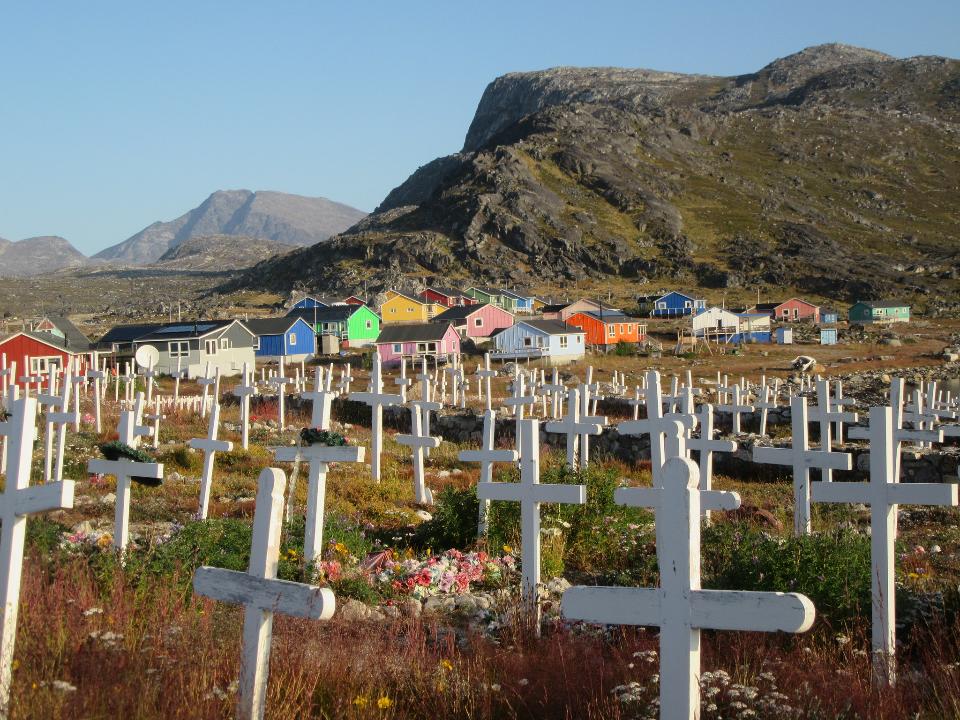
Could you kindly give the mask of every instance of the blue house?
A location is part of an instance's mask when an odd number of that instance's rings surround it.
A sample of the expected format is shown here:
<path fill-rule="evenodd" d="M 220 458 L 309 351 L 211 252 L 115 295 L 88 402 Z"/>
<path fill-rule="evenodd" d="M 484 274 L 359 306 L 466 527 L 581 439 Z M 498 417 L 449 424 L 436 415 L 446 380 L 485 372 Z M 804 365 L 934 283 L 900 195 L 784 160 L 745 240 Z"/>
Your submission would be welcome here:
<path fill-rule="evenodd" d="M 507 309 L 515 313 L 532 313 L 534 296 L 507 290 L 501 290 L 501 294 L 511 302 L 513 310 Z"/>
<path fill-rule="evenodd" d="M 302 299 L 293 305 L 291 309 L 302 309 L 325 308 L 329 306 L 329 304 L 313 297 L 307 296 Z"/>
<path fill-rule="evenodd" d="M 820 318 L 821 324 L 836 324 L 839 320 L 839 311 L 832 309 L 827 309 L 821 308 Z"/>
<path fill-rule="evenodd" d="M 254 319 L 243 322 L 256 337 L 254 347 L 256 359 L 266 361 L 278 361 L 281 357 L 287 362 L 297 362 L 308 359 L 316 354 L 316 337 L 312 327 L 300 317 L 285 317 L 281 318 Z"/>
<path fill-rule="evenodd" d="M 496 351 L 491 357 L 505 360 L 529 358 L 545 360 L 549 365 L 557 365 L 583 359 L 585 352 L 585 331 L 579 327 L 555 320 L 545 320 L 531 319 L 518 321 L 512 326 L 499 331 L 494 336 Z"/>
<path fill-rule="evenodd" d="M 677 291 L 672 291 L 655 299 L 653 308 L 650 313 L 651 317 L 677 317 L 693 315 L 706 309 L 706 300 L 698 299 Z"/>

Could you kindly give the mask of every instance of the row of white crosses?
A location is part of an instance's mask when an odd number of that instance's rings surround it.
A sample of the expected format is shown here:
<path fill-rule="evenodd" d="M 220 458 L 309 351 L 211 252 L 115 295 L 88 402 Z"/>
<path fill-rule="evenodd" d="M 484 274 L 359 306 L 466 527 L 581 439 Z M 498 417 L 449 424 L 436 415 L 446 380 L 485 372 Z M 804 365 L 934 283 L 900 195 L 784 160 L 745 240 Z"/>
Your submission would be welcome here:
<path fill-rule="evenodd" d="M 370 405 L 372 414 L 371 421 L 371 455 L 370 459 L 372 479 L 379 484 L 381 477 L 381 468 L 380 464 L 383 444 L 383 406 L 401 405 L 404 401 L 400 394 L 390 394 L 384 392 L 381 360 L 378 352 L 373 354 L 369 389 L 365 392 L 351 392 L 348 399 Z"/>

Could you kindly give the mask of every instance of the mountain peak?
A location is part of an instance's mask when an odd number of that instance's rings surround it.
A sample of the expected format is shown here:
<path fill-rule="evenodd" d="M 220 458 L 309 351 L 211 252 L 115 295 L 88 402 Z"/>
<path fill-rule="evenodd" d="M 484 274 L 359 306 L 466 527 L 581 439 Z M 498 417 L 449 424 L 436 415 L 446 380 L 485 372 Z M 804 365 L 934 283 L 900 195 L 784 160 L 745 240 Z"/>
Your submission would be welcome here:
<path fill-rule="evenodd" d="M 800 51 L 773 61 L 752 76 L 766 79 L 769 89 L 793 89 L 812 77 L 836 69 L 867 63 L 891 61 L 897 59 L 892 56 L 878 51 L 839 43 L 830 43 L 808 47 Z"/>
<path fill-rule="evenodd" d="M 15 242 L 0 240 L 0 275 L 15 276 L 36 275 L 68 268 L 78 267 L 87 263 L 87 258 L 75 248 L 65 238 L 58 236 L 36 236 Z"/>

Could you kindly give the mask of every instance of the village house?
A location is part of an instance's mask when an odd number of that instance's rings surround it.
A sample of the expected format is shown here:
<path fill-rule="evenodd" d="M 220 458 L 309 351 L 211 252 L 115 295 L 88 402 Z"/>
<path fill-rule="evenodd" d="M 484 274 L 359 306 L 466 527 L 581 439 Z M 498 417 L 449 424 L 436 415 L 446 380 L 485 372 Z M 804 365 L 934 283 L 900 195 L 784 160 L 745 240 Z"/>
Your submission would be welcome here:
<path fill-rule="evenodd" d="M 866 324 L 870 323 L 885 324 L 900 322 L 910 322 L 910 308 L 908 304 L 896 301 L 859 301 L 851 306 L 848 312 L 848 319 L 850 323 Z"/>
<path fill-rule="evenodd" d="M 694 315 L 706 308 L 706 301 L 677 291 L 671 291 L 656 298 L 653 303 L 653 308 L 650 312 L 651 317 L 662 318 L 678 317 Z"/>
<path fill-rule="evenodd" d="M 558 304 L 545 305 L 542 310 L 543 319 L 565 322 L 572 316 L 579 312 L 596 312 L 601 313 L 616 312 L 620 312 L 620 310 L 602 302 L 601 300 L 581 298 L 576 301 Z"/>
<path fill-rule="evenodd" d="M 533 297 L 510 290 L 500 290 L 503 300 L 503 305 L 504 309 L 514 314 L 519 313 L 531 314 L 533 310 Z"/>
<path fill-rule="evenodd" d="M 112 367 L 123 371 L 127 363 L 133 365 L 134 357 L 134 341 L 162 327 L 160 323 L 149 323 L 145 324 L 138 324 L 114 326 L 95 343 L 94 347 L 97 351 L 108 355 L 108 364 Z"/>
<path fill-rule="evenodd" d="M 465 290 L 468 296 L 478 301 L 505 308 L 505 299 L 501 291 L 497 288 L 473 286 Z"/>
<path fill-rule="evenodd" d="M 71 321 L 67 317 L 56 315 L 47 315 L 33 325 L 33 331 L 40 333 L 50 333 L 64 340 L 65 347 L 77 350 L 87 351 L 93 347 L 91 340 Z"/>
<path fill-rule="evenodd" d="M 416 362 L 425 358 L 434 360 L 434 364 L 451 362 L 454 356 L 459 356 L 461 349 L 460 336 L 451 323 L 440 323 L 427 322 L 403 324 L 401 323 L 389 324 L 383 327 L 375 343 L 379 355 L 384 366 L 398 366 L 403 358 Z"/>
<path fill-rule="evenodd" d="M 442 304 L 430 302 L 425 302 L 390 289 L 386 294 L 388 298 L 380 307 L 381 324 L 404 323 L 425 323 L 446 309 Z"/>
<path fill-rule="evenodd" d="M 771 317 L 766 313 L 744 312 L 740 313 L 714 306 L 701 311 L 690 319 L 694 336 L 710 342 L 737 344 L 747 342 L 767 343 L 771 341 Z"/>
<path fill-rule="evenodd" d="M 482 342 L 487 340 L 498 330 L 512 326 L 514 322 L 514 317 L 504 309 L 485 303 L 453 307 L 436 316 L 431 322 L 446 323 L 451 323 L 463 339 L 470 339 L 476 342 Z"/>
<path fill-rule="evenodd" d="M 291 310 L 321 308 L 330 306 L 327 302 L 323 301 L 311 296 L 306 296 L 292 306 Z"/>
<path fill-rule="evenodd" d="M 239 375 L 245 363 L 251 368 L 255 367 L 255 334 L 239 320 L 185 322 L 162 325 L 133 341 L 133 352 L 144 346 L 155 347 L 160 357 L 154 369 L 164 375 L 182 370 L 186 371 L 188 377 L 195 378 L 203 376 L 209 363 L 210 373 L 219 370 L 221 376 Z"/>
<path fill-rule="evenodd" d="M 424 302 L 442 305 L 447 308 L 476 304 L 480 302 L 463 292 L 455 289 L 445 287 L 429 287 L 419 293 L 419 298 Z"/>
<path fill-rule="evenodd" d="M 647 325 L 619 311 L 606 310 L 602 312 L 582 311 L 574 314 L 567 320 L 568 324 L 581 328 L 585 333 L 585 340 L 588 346 L 607 349 L 621 343 L 638 344 L 646 341 Z"/>
<path fill-rule="evenodd" d="M 17 368 L 17 381 L 28 374 L 34 376 L 46 374 L 51 367 L 64 368 L 71 361 L 77 372 L 84 373 L 90 367 L 89 358 L 89 347 L 81 348 L 69 347 L 65 339 L 48 332 L 19 331 L 0 339 L 0 354 L 5 355 L 8 366 L 15 361 Z"/>
<path fill-rule="evenodd" d="M 493 337 L 497 349 L 493 356 L 498 359 L 542 359 L 552 366 L 575 361 L 583 358 L 585 354 L 585 333 L 582 329 L 555 320 L 535 319 L 517 320 L 514 325 L 499 332 Z"/>
<path fill-rule="evenodd" d="M 360 298 L 354 295 L 350 295 L 342 300 L 342 304 L 353 305 L 368 305 L 367 301 Z"/>
<path fill-rule="evenodd" d="M 739 320 L 739 330 L 734 342 L 747 342 L 768 343 L 772 341 L 772 320 L 770 315 L 766 313 L 748 312 L 736 313 Z"/>
<path fill-rule="evenodd" d="M 314 333 L 319 336 L 320 350 L 325 354 L 339 351 L 340 347 L 363 347 L 371 345 L 379 335 L 381 322 L 379 316 L 366 305 L 345 304 L 310 310 L 296 310 L 288 313 L 288 317 L 300 317 L 314 329 Z M 326 343 L 324 336 L 335 336 L 337 343 L 336 350 Z"/>
<path fill-rule="evenodd" d="M 772 311 L 772 317 L 776 320 L 786 322 L 809 321 L 815 323 L 820 323 L 820 307 L 799 298 L 792 298 L 775 306 Z"/>
<path fill-rule="evenodd" d="M 244 325 L 255 334 L 254 349 L 257 360 L 269 362 L 278 362 L 281 358 L 286 362 L 298 362 L 312 358 L 316 353 L 316 337 L 312 326 L 299 317 L 289 316 L 280 318 L 268 318 L 245 320 Z"/>

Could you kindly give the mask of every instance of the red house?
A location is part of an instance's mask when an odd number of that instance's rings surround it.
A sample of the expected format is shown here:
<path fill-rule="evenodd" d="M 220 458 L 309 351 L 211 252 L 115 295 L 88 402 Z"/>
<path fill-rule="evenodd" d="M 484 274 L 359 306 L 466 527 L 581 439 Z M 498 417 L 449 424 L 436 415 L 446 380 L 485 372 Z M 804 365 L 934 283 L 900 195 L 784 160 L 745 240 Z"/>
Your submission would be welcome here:
<path fill-rule="evenodd" d="M 345 304 L 349 305 L 364 306 L 368 304 L 363 300 L 354 295 L 352 295 L 341 301 Z"/>
<path fill-rule="evenodd" d="M 18 379 L 27 375 L 45 375 L 51 367 L 64 368 L 72 359 L 75 371 L 86 372 L 89 366 L 88 348 L 70 348 L 64 339 L 51 333 L 22 331 L 0 339 L 0 355 L 5 356 L 8 368 L 15 361 L 17 370 L 17 382 L 23 386 Z"/>
<path fill-rule="evenodd" d="M 429 287 L 419 293 L 419 298 L 425 302 L 437 303 L 446 307 L 454 307 L 478 304 L 477 300 L 457 290 L 443 287 Z"/>
<path fill-rule="evenodd" d="M 791 298 L 791 299 L 773 307 L 772 317 L 776 320 L 785 322 L 802 321 L 811 321 L 815 323 L 820 323 L 820 307 L 798 298 Z"/>
<path fill-rule="evenodd" d="M 452 324 L 462 338 L 466 339 L 483 340 L 490 338 L 496 331 L 512 326 L 514 322 L 514 316 L 505 310 L 493 305 L 482 303 L 480 304 L 453 307 L 433 317 L 432 322 Z"/>
<path fill-rule="evenodd" d="M 582 328 L 586 334 L 586 341 L 587 345 L 604 347 L 616 345 L 621 342 L 636 344 L 646 340 L 647 332 L 647 325 L 636 318 L 625 315 L 621 312 L 608 310 L 601 313 L 592 311 L 578 312 L 570 316 L 567 320 L 567 324 Z"/>

